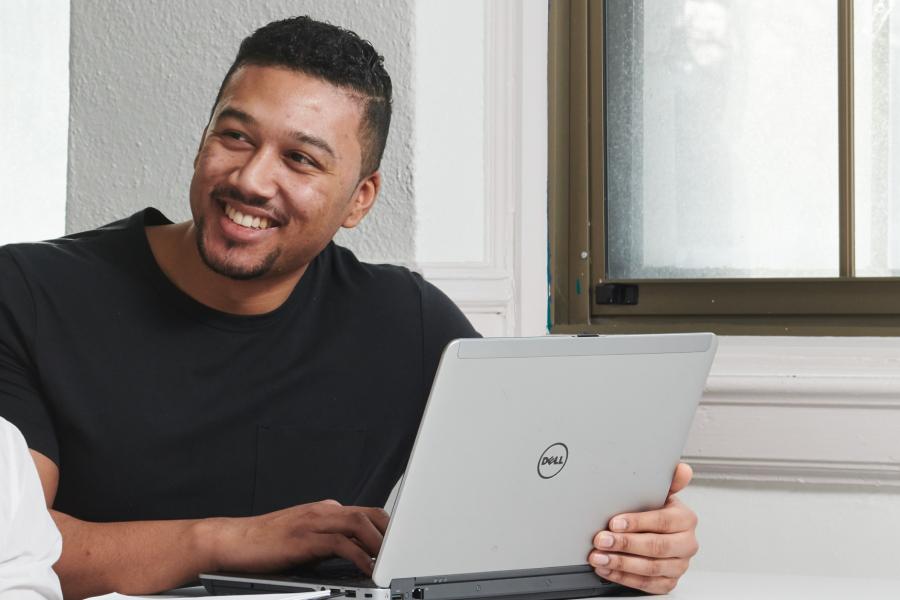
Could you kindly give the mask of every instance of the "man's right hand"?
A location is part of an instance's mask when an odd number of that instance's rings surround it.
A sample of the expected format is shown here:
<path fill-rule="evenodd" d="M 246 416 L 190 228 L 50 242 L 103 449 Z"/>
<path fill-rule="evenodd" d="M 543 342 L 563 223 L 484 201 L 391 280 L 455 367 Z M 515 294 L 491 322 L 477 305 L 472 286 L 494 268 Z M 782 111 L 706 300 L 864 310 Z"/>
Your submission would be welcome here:
<path fill-rule="evenodd" d="M 209 530 L 205 538 L 212 541 L 213 546 L 208 549 L 218 570 L 262 573 L 283 570 L 298 564 L 336 556 L 350 560 L 369 576 L 372 572 L 373 560 L 380 550 L 389 517 L 385 511 L 379 508 L 344 506 L 332 499 L 318 502 L 300 505 L 255 517 L 208 519 L 201 526 Z"/>
<path fill-rule="evenodd" d="M 344 507 L 332 499 L 293 507 L 255 517 L 100 523 L 83 521 L 54 510 L 50 511 L 63 537 L 63 553 L 54 567 L 59 577 L 66 600 L 73 600 L 115 592 L 133 595 L 151 594 L 181 586 L 196 579 L 199 573 L 215 571 L 271 572 L 335 555 L 351 560 L 365 573 L 372 574 L 372 558 L 379 553 L 389 516 L 380 508 Z M 59 479 L 59 469 L 49 458 L 32 450 L 49 509 L 53 504 Z"/>

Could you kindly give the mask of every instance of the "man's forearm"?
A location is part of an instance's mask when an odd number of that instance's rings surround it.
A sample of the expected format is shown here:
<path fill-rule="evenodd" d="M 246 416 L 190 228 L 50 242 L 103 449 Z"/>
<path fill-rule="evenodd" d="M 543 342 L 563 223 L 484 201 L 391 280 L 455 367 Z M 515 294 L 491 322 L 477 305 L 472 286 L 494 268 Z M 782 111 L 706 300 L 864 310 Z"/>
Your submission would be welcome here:
<path fill-rule="evenodd" d="M 116 591 L 128 594 L 147 594 L 173 588 L 194 580 L 200 572 L 215 570 L 254 572 L 275 572 L 300 563 L 336 556 L 352 560 L 364 573 L 371 574 L 372 557 L 379 552 L 389 517 L 381 508 L 345 507 L 332 499 L 295 506 L 254 517 L 108 523 L 85 522 L 55 511 L 50 511 L 63 535 L 63 556 L 55 566 L 61 580 L 64 596 L 70 600 Z"/>
<path fill-rule="evenodd" d="M 173 588 L 194 580 L 199 573 L 216 568 L 211 535 L 216 531 L 216 519 L 95 523 L 82 521 L 60 512 L 50 511 L 63 537 L 63 553 L 55 568 L 60 578 L 66 600 L 77 599 L 114 592 L 129 594 L 145 594 Z"/>

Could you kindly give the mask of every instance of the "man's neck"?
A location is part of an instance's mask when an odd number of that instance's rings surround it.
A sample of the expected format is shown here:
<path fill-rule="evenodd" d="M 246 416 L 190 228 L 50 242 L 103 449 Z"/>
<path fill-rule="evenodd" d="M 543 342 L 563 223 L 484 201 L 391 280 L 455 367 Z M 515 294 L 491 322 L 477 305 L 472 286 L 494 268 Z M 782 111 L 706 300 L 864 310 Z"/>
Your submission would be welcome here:
<path fill-rule="evenodd" d="M 240 315 L 255 315 L 268 313 L 278 308 L 287 300 L 305 270 L 278 278 L 272 277 L 243 281 L 229 278 L 212 271 L 202 259 L 197 248 L 196 237 L 197 233 L 191 221 L 183 223 L 150 227 L 145 230 L 150 247 L 158 265 L 166 276 L 174 285 L 200 303 L 222 312 Z"/>

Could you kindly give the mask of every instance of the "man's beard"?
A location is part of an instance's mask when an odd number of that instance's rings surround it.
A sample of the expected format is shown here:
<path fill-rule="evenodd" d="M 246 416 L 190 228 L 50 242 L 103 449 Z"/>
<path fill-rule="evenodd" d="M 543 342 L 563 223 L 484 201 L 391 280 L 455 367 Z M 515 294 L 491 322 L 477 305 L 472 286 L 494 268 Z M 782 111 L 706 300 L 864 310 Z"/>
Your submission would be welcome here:
<path fill-rule="evenodd" d="M 280 249 L 276 248 L 258 263 L 250 266 L 242 266 L 231 264 L 227 260 L 217 261 L 207 251 L 205 243 L 205 220 L 201 217 L 197 222 L 197 233 L 196 240 L 199 254 L 206 266 L 216 273 L 234 280 L 251 280 L 261 277 L 269 272 L 280 255 Z M 226 249 L 235 248 L 236 244 L 226 241 Z"/>

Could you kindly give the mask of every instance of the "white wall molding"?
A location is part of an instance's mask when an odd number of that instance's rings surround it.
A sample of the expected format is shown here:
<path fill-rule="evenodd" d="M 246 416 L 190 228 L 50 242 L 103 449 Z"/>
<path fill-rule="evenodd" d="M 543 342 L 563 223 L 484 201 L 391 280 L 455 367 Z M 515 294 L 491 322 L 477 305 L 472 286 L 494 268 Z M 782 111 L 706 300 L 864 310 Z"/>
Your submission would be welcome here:
<path fill-rule="evenodd" d="M 695 468 L 698 479 L 900 487 L 900 338 L 777 338 L 723 337 L 685 452 L 685 457 Z"/>
<path fill-rule="evenodd" d="M 449 296 L 466 312 L 469 307 L 489 304 L 501 307 L 504 313 L 513 314 L 514 293 L 511 276 L 508 271 L 485 267 L 469 266 L 458 268 L 439 266 L 426 266 L 422 274 L 430 281 L 439 287 Z"/>
<path fill-rule="evenodd" d="M 548 332 L 549 289 L 548 272 L 548 156 L 549 149 L 548 92 L 549 6 L 548 0 L 517 0 L 521 13 L 517 54 L 521 57 L 519 131 L 520 162 L 515 260 L 515 275 L 518 315 L 516 335 L 542 335 Z"/>
<path fill-rule="evenodd" d="M 871 463 L 846 463 L 823 461 L 749 460 L 742 463 L 734 459 L 705 459 L 693 458 L 689 461 L 695 471 L 695 479 L 699 481 L 739 481 L 743 482 L 850 486 L 900 489 L 900 469 L 895 464 Z"/>
<path fill-rule="evenodd" d="M 516 95 L 516 85 L 521 65 L 516 54 L 520 8 L 515 1 L 502 0 L 485 4 L 484 21 L 485 30 L 484 125 L 484 245 L 485 261 L 468 263 L 424 263 L 420 266 L 424 276 L 450 296 L 467 315 L 494 315 L 493 323 L 482 321 L 483 334 L 515 335 L 515 298 L 512 267 L 515 236 L 514 223 L 518 185 L 519 162 L 517 122 L 520 104 Z"/>
<path fill-rule="evenodd" d="M 546 106 L 547 4 L 545 0 L 496 0 L 485 4 L 484 153 L 485 261 L 466 263 L 423 263 L 419 266 L 426 278 L 444 291 L 469 315 L 490 315 L 494 322 L 478 319 L 487 335 L 537 335 L 545 332 L 546 296 L 547 199 L 546 184 L 547 133 Z"/>

